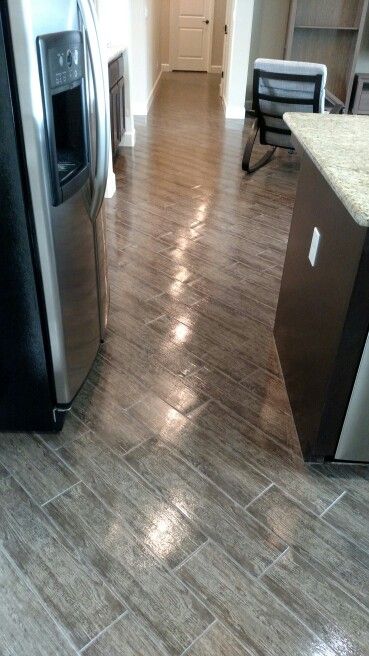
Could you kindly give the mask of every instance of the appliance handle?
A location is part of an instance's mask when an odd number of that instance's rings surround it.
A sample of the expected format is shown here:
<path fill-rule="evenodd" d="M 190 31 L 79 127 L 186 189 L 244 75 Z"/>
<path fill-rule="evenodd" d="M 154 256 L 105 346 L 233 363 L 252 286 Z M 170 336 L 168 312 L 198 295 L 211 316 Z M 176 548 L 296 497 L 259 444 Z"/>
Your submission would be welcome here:
<path fill-rule="evenodd" d="M 106 101 L 105 69 L 102 61 L 97 28 L 97 19 L 96 10 L 94 6 L 93 0 L 78 0 L 80 10 L 85 29 L 87 48 L 90 57 L 94 90 L 96 109 L 96 167 L 91 200 L 90 213 L 91 219 L 94 221 L 97 217 L 101 207 L 104 197 L 108 173 L 108 158 L 109 154 L 108 145 L 108 119 Z"/>

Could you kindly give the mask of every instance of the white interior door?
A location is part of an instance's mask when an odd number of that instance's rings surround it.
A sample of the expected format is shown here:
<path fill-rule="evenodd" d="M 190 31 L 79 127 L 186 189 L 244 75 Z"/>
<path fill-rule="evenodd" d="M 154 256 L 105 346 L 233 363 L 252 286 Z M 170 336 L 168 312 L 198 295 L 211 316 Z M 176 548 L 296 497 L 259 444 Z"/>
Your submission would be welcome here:
<path fill-rule="evenodd" d="M 213 27 L 213 0 L 171 0 L 171 27 L 170 31 L 171 51 L 171 69 L 176 70 L 207 71 L 209 67 L 212 31 Z"/>

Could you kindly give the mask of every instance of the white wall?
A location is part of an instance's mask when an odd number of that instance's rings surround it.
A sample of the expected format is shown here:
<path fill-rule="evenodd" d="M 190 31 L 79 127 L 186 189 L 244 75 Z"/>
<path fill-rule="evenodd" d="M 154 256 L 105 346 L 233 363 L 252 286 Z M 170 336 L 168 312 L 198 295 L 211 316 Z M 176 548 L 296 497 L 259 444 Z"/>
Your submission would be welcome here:
<path fill-rule="evenodd" d="M 245 98 L 248 75 L 248 65 L 250 54 L 252 27 L 254 4 L 254 0 L 229 0 L 233 5 L 232 18 L 230 26 L 229 43 L 229 52 L 227 69 L 226 74 L 226 82 L 223 97 L 226 115 L 227 118 L 244 118 L 245 112 Z M 271 3 L 275 0 L 267 0 Z"/>

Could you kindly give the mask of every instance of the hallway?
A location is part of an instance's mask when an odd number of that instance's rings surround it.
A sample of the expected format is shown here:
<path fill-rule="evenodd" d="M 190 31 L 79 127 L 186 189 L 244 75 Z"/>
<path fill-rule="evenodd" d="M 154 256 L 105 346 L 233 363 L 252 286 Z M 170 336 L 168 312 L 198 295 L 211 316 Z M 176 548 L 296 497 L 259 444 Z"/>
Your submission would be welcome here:
<path fill-rule="evenodd" d="M 110 269 L 111 307 L 107 337 L 90 377 L 79 394 L 62 433 L 36 436 L 6 434 L 0 443 L 0 575 L 5 602 L 0 603 L 3 642 L 0 654 L 114 656 L 354 656 L 369 654 L 369 468 L 303 464 L 273 341 L 273 325 L 298 173 L 297 157 L 277 150 L 277 158 L 251 178 L 241 171 L 243 137 L 241 121 L 225 121 L 218 93 L 218 75 L 165 73 L 147 121 L 137 121 L 137 147 L 125 150 L 115 163 L 118 190 L 106 204 Z"/>

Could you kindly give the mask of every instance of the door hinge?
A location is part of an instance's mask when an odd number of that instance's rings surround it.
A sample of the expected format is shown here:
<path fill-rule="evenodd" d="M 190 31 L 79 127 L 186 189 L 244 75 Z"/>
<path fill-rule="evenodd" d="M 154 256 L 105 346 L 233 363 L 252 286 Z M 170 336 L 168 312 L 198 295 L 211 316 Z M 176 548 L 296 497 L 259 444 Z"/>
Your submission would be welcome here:
<path fill-rule="evenodd" d="M 228 28 L 227 23 L 224 27 L 224 32 L 227 36 L 228 32 Z"/>
<path fill-rule="evenodd" d="M 224 78 L 224 71 L 222 71 L 221 74 L 221 78 Z"/>

